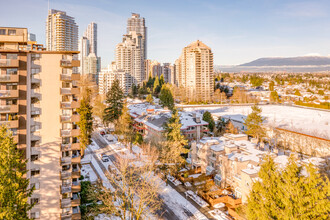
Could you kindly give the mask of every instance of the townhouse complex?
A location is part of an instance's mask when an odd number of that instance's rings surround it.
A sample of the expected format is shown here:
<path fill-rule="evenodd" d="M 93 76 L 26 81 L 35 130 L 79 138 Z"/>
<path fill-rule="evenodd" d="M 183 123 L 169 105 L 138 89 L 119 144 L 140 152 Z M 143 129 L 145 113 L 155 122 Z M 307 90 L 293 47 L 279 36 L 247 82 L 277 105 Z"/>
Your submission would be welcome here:
<path fill-rule="evenodd" d="M 243 134 L 231 134 L 227 133 L 220 137 L 203 137 L 200 141 L 192 143 L 191 150 L 187 159 L 188 164 L 194 169 L 200 169 L 202 173 L 212 177 L 214 182 L 219 188 L 226 189 L 230 188 L 233 192 L 235 199 L 240 199 L 243 203 L 247 203 L 247 198 L 254 182 L 259 180 L 258 173 L 264 156 L 268 154 L 272 155 L 279 168 L 284 168 L 288 161 L 289 156 L 292 154 L 298 159 L 300 163 L 311 163 L 316 166 L 321 167 L 325 165 L 325 160 L 319 157 L 306 156 L 295 153 L 288 150 L 286 151 L 274 148 L 271 148 L 267 145 L 262 144 L 258 146 L 253 140 L 249 142 L 247 135 Z"/>
<path fill-rule="evenodd" d="M 80 185 L 79 181 L 80 173 L 80 145 L 77 137 L 80 131 L 76 123 L 80 118 L 76 110 L 79 106 L 78 98 L 80 91 L 77 81 L 81 78 L 78 71 L 79 63 L 77 51 L 46 51 L 43 46 L 28 40 L 28 30 L 24 28 L 0 27 L 0 84 L 1 88 L 0 95 L 0 108 L 1 124 L 6 124 L 12 132 L 18 148 L 24 152 L 24 157 L 27 161 L 27 172 L 26 176 L 30 181 L 30 187 L 35 187 L 35 191 L 29 201 L 36 204 L 30 212 L 30 217 L 38 219 L 80 219 L 79 200 Z"/>

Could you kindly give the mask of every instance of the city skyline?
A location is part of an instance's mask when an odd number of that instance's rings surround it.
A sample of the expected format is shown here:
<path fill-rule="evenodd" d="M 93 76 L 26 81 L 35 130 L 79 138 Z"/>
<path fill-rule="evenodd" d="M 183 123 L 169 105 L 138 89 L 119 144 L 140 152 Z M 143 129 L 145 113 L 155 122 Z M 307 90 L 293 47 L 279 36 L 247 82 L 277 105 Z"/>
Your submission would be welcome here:
<path fill-rule="evenodd" d="M 123 3 L 103 1 L 95 1 L 91 3 L 84 1 L 65 2 L 61 1 L 50 1 L 50 9 L 61 10 L 74 17 L 79 27 L 79 36 L 81 36 L 89 23 L 93 21 L 99 24 L 99 52 L 98 56 L 102 57 L 102 65 L 106 67 L 114 58 L 115 45 L 120 40 L 125 29 L 126 20 L 132 12 L 138 13 L 145 17 L 148 28 L 148 58 L 162 62 L 174 62 L 181 52 L 181 48 L 193 41 L 201 40 L 211 47 L 214 53 L 214 64 L 219 65 L 228 65 L 245 63 L 261 57 L 294 56 L 302 56 L 308 54 L 329 55 L 325 46 L 330 35 L 330 30 L 327 26 L 329 4 L 324 0 L 312 1 L 249 1 L 230 3 L 224 1 L 218 2 L 213 1 L 201 2 L 194 1 L 168 2 L 155 5 L 148 1 L 139 4 L 132 1 L 127 1 Z M 7 26 L 17 26 L 28 27 L 31 33 L 36 34 L 38 43 L 45 44 L 45 27 L 44 20 L 48 12 L 48 1 L 29 0 L 27 1 L 14 1 L 6 2 L 4 12 L 0 16 L 0 25 Z M 31 16 L 30 12 L 33 8 L 39 12 Z M 14 14 L 9 12 L 14 11 L 18 12 Z M 17 8 L 18 3 L 21 7 Z"/>

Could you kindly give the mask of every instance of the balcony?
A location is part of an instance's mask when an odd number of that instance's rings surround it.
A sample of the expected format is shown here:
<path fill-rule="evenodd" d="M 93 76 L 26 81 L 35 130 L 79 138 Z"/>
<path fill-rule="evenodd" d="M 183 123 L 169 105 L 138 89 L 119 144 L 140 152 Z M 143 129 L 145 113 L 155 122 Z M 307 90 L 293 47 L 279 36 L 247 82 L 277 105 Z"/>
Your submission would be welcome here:
<path fill-rule="evenodd" d="M 67 122 L 71 121 L 71 115 L 63 115 L 61 116 L 60 117 L 60 121 L 63 122 Z"/>
<path fill-rule="evenodd" d="M 66 193 L 71 192 L 72 188 L 71 190 L 71 184 L 62 184 L 61 188 L 61 192 L 62 194 Z"/>
<path fill-rule="evenodd" d="M 72 80 L 74 80 L 79 81 L 80 79 L 80 74 L 76 73 L 73 73 L 71 76 Z"/>
<path fill-rule="evenodd" d="M 14 83 L 19 81 L 19 76 L 17 75 L 0 75 L 0 83 Z"/>
<path fill-rule="evenodd" d="M 73 194 L 72 199 L 71 205 L 74 206 L 79 206 L 80 204 L 80 196 L 79 198 L 78 194 Z"/>
<path fill-rule="evenodd" d="M 71 132 L 71 136 L 75 137 L 80 135 L 80 129 L 72 129 Z"/>
<path fill-rule="evenodd" d="M 76 164 L 81 162 L 81 156 L 79 155 L 72 155 L 71 163 L 72 163 Z"/>
<path fill-rule="evenodd" d="M 11 121 L 0 121 L 0 125 L 5 125 L 9 128 L 18 128 L 18 120 L 13 120 Z"/>
<path fill-rule="evenodd" d="M 0 59 L 0 67 L 10 67 L 8 68 L 15 67 L 19 67 L 19 60 L 15 59 L 17 60 L 11 59 Z"/>
<path fill-rule="evenodd" d="M 66 165 L 70 165 L 71 163 L 71 159 L 73 159 L 69 156 L 65 156 L 67 157 L 61 157 L 60 162 L 61 162 L 61 166 Z"/>
<path fill-rule="evenodd" d="M 80 118 L 80 115 L 62 115 L 61 117 L 60 115 L 61 122 L 79 122 Z"/>
<path fill-rule="evenodd" d="M 71 149 L 71 144 L 61 144 L 61 151 L 70 151 Z"/>
<path fill-rule="evenodd" d="M 61 95 L 64 95 L 71 94 L 71 88 L 61 88 Z"/>
<path fill-rule="evenodd" d="M 18 98 L 18 90 L 0 90 L 0 98 Z"/>
<path fill-rule="evenodd" d="M 40 84 L 41 81 L 42 80 L 35 75 L 32 75 L 31 82 L 35 84 Z"/>
<path fill-rule="evenodd" d="M 66 130 L 62 129 L 60 131 L 60 136 L 63 137 L 70 137 L 71 135 L 71 129 L 64 129 Z"/>
<path fill-rule="evenodd" d="M 81 146 L 80 143 L 72 143 L 71 148 L 71 150 L 81 150 Z"/>
<path fill-rule="evenodd" d="M 80 66 L 80 61 L 78 60 L 70 60 L 62 59 L 60 62 L 60 66 L 65 68 L 78 67 Z"/>
<path fill-rule="evenodd" d="M 65 198 L 67 199 L 61 199 L 61 208 L 66 208 L 71 207 L 71 199 L 69 198 Z"/>
<path fill-rule="evenodd" d="M 37 141 L 41 140 L 41 138 L 40 131 L 35 131 L 31 133 L 31 141 Z"/>
<path fill-rule="evenodd" d="M 72 220 L 80 220 L 81 219 L 81 215 L 79 206 L 75 207 L 72 207 Z"/>
<path fill-rule="evenodd" d="M 71 122 L 79 122 L 80 120 L 80 115 L 72 115 L 71 118 Z"/>
<path fill-rule="evenodd" d="M 69 171 L 61 171 L 60 173 L 61 179 L 67 179 L 71 178 L 71 172 Z"/>
<path fill-rule="evenodd" d="M 71 220 L 72 218 L 71 219 L 72 215 L 72 214 L 70 211 L 68 212 L 61 213 L 61 220 Z"/>
<path fill-rule="evenodd" d="M 72 188 L 72 192 L 80 192 L 81 190 L 81 186 L 79 182 L 73 182 L 71 188 Z"/>
<path fill-rule="evenodd" d="M 18 113 L 18 105 L 2 105 L 4 106 L 0 106 L 0 113 Z"/>
<path fill-rule="evenodd" d="M 41 97 L 41 96 L 40 92 L 34 89 L 31 89 L 31 97 L 37 98 L 40 99 Z"/>
<path fill-rule="evenodd" d="M 75 80 L 76 81 L 80 80 L 80 74 L 61 74 L 60 76 L 60 80 L 63 81 L 71 81 Z"/>
<path fill-rule="evenodd" d="M 80 169 L 73 169 L 72 172 L 72 178 L 80 178 L 81 174 L 81 173 Z"/>

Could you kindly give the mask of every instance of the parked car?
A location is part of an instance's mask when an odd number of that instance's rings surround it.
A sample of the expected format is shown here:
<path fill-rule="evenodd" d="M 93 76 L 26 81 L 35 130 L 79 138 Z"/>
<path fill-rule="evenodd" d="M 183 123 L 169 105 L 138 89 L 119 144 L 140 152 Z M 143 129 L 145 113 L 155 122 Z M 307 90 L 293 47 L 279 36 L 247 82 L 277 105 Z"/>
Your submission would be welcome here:
<path fill-rule="evenodd" d="M 102 155 L 102 161 L 105 162 L 109 162 L 109 157 L 106 155 Z"/>

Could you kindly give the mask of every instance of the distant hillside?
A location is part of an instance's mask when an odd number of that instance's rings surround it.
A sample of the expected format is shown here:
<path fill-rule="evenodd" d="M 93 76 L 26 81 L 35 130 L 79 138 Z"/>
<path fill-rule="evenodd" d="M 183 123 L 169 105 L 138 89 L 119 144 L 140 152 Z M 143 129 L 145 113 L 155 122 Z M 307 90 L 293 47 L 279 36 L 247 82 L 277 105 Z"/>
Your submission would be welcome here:
<path fill-rule="evenodd" d="M 314 56 L 301 56 L 303 57 L 299 57 L 279 58 L 281 57 L 273 58 L 261 58 L 248 63 L 242 64 L 238 66 L 250 66 L 259 67 L 264 66 L 262 67 L 269 66 L 315 66 L 330 65 L 330 57 Z"/>

